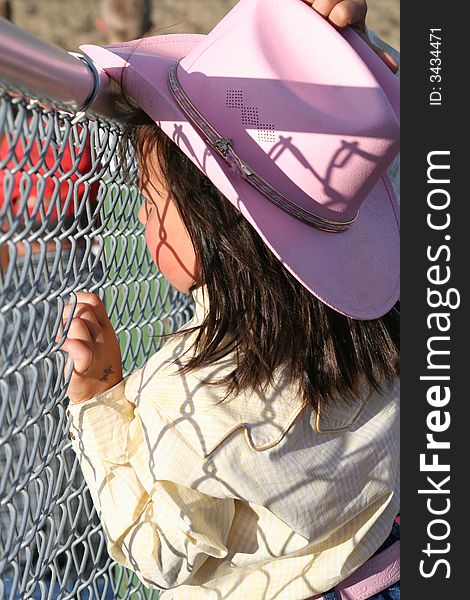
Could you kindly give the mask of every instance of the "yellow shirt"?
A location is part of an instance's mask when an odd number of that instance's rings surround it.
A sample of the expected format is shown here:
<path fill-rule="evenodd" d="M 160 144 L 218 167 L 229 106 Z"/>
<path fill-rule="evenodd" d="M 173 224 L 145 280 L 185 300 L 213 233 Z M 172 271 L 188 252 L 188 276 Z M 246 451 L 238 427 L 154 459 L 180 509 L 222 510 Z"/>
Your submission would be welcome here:
<path fill-rule="evenodd" d="M 143 367 L 109 391 L 81 404 L 68 404 L 72 419 L 72 443 L 106 534 L 110 557 L 135 572 L 146 587 L 166 589 L 161 598 L 179 600 L 300 600 L 333 587 L 364 563 L 386 538 L 399 511 L 399 386 L 366 396 L 350 407 L 335 405 L 319 416 L 309 407 L 304 408 L 294 389 L 282 383 L 282 378 L 263 395 L 245 394 L 220 404 L 222 389 L 201 383 L 206 377 L 219 378 L 234 367 L 233 357 L 226 357 L 215 366 L 181 377 L 172 362 L 182 356 L 192 343 L 194 333 L 185 340 L 169 340 Z M 187 326 L 199 323 L 205 313 L 201 289 L 196 295 L 196 315 Z"/>

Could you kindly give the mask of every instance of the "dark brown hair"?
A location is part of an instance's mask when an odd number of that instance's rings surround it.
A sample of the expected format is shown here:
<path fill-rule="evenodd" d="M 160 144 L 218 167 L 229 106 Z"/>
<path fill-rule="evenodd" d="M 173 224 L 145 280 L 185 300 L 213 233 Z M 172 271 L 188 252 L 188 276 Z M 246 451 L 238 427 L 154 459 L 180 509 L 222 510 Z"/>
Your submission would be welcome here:
<path fill-rule="evenodd" d="M 366 321 L 354 320 L 335 311 L 320 301 L 283 267 L 252 227 L 207 178 L 142 110 L 134 110 L 124 128 L 123 142 L 134 147 L 140 160 L 141 169 L 140 176 L 149 177 L 145 157 L 156 158 L 166 184 L 174 199 L 194 245 L 200 268 L 200 279 L 194 287 L 207 286 L 210 310 L 198 329 L 193 355 L 183 364 L 182 371 L 189 372 L 211 364 L 230 352 L 236 352 L 238 365 L 228 376 L 212 383 L 225 386 L 227 397 L 245 390 L 262 390 L 273 382 L 275 371 L 282 367 L 289 383 L 298 384 L 301 397 L 316 408 L 330 401 L 348 401 L 364 393 L 363 385 L 379 390 L 384 381 L 392 382 L 399 374 L 399 304 L 382 318 Z M 226 345 L 226 334 L 231 341 Z M 221 349 L 223 339 L 226 347 Z"/>

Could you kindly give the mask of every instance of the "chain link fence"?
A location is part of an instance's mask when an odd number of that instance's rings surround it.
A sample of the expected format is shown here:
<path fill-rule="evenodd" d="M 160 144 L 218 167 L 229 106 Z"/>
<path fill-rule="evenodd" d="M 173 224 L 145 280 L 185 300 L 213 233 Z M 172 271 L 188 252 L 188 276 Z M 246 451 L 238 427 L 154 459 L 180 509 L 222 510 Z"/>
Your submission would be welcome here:
<path fill-rule="evenodd" d="M 141 365 L 162 344 L 158 335 L 176 330 L 192 316 L 191 299 L 174 291 L 156 270 L 146 250 L 137 213 L 141 200 L 135 181 L 137 167 L 132 152 L 127 148 L 125 166 L 117 160 L 121 126 L 111 119 L 89 118 L 61 110 L 59 104 L 48 108 L 4 87 L 0 89 L 0 599 L 52 598 L 157 598 L 157 592 L 145 590 L 140 582 L 107 556 L 105 537 L 67 434 L 70 423 L 65 411 L 68 374 L 65 370 L 66 356 L 60 349 L 68 324 L 62 328 L 62 310 L 69 301 L 76 303 L 75 291 L 97 292 L 104 301 L 120 341 L 125 375 Z"/>

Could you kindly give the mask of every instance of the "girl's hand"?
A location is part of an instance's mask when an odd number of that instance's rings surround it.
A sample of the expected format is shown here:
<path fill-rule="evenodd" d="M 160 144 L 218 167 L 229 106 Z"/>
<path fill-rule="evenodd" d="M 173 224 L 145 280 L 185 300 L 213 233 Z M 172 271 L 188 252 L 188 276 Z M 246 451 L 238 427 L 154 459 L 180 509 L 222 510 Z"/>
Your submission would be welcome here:
<path fill-rule="evenodd" d="M 65 342 L 61 347 L 69 356 L 67 367 L 73 360 L 74 368 L 67 392 L 70 399 L 73 403 L 83 402 L 111 388 L 122 380 L 121 353 L 117 338 L 102 301 L 97 295 L 83 292 L 76 292 L 77 302 Z M 64 326 L 74 306 L 70 303 L 64 308 L 63 319 Z"/>
<path fill-rule="evenodd" d="M 376 47 L 370 40 L 367 34 L 367 30 L 365 21 L 367 12 L 367 4 L 366 0 L 301 0 L 310 5 L 323 16 L 332 24 L 338 28 L 343 28 L 349 25 L 354 28 L 359 34 L 373 49 L 388 67 L 395 73 L 398 71 L 398 65 L 394 59 L 386 52 Z"/>
<path fill-rule="evenodd" d="M 302 0 L 307 4 L 311 5 L 316 11 L 326 18 L 334 25 L 339 28 L 343 28 L 349 25 L 365 33 L 366 29 L 365 20 L 367 12 L 367 4 L 366 0 Z"/>

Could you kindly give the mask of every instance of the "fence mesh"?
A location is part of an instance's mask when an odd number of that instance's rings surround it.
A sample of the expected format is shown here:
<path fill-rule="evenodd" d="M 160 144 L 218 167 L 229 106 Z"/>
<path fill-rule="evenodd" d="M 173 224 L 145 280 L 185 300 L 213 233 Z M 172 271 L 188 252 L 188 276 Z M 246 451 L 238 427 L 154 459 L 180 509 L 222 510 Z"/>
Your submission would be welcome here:
<path fill-rule="evenodd" d="M 125 375 L 141 365 L 161 344 L 158 334 L 176 330 L 190 318 L 193 308 L 188 297 L 175 292 L 155 269 L 143 243 L 142 228 L 136 217 L 141 201 L 135 182 L 136 162 L 129 148 L 124 167 L 116 159 L 121 130 L 118 123 L 104 119 L 88 120 L 55 107 L 44 108 L 37 102 L 0 88 L 0 554 L 0 598 L 84 598 L 157 598 L 157 594 L 144 589 L 139 581 L 108 558 L 104 534 L 67 435 L 70 423 L 65 409 L 68 374 L 65 370 L 66 356 L 60 349 L 63 338 L 61 312 L 68 302 L 76 303 L 75 291 L 95 292 L 103 299 L 120 341 Z"/>

